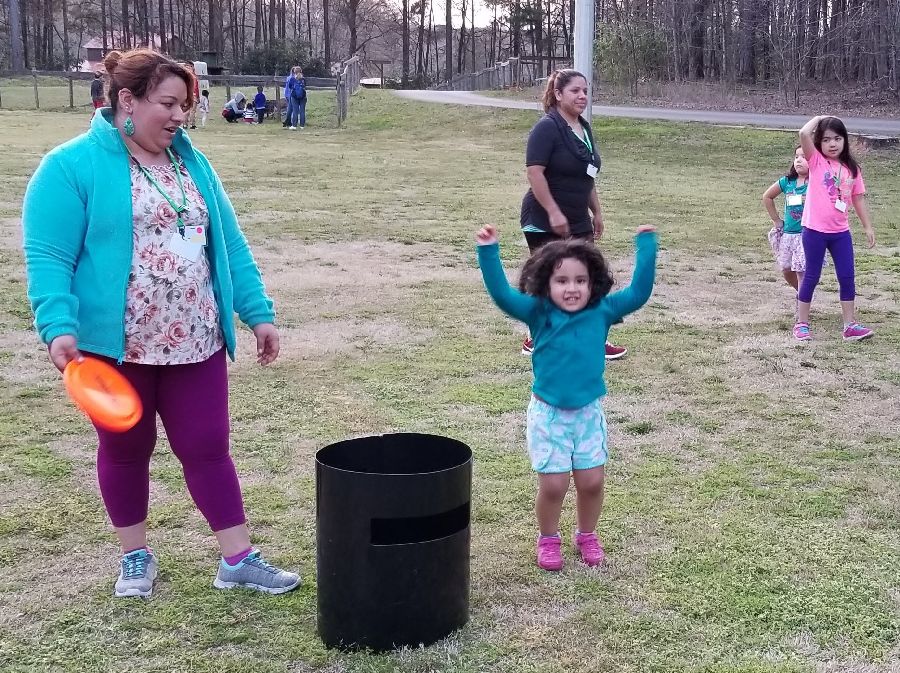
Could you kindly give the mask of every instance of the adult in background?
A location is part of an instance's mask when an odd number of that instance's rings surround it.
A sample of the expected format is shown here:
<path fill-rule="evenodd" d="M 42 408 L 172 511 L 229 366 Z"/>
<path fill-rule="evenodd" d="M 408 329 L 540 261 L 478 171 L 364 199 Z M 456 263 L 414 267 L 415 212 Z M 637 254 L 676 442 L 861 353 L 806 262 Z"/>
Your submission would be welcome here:
<path fill-rule="evenodd" d="M 242 92 L 237 91 L 234 95 L 225 105 L 222 111 L 222 115 L 225 120 L 230 123 L 234 123 L 243 118 L 244 107 L 246 103 L 246 98 Z"/>
<path fill-rule="evenodd" d="M 286 97 L 288 101 L 288 115 L 286 121 L 288 130 L 297 130 L 299 122 L 299 129 L 305 128 L 306 88 L 305 80 L 300 66 L 293 66 L 291 78 L 286 82 Z"/>
<path fill-rule="evenodd" d="M 603 215 L 594 182 L 601 166 L 601 159 L 589 124 L 581 115 L 588 103 L 587 79 L 582 74 L 572 68 L 552 72 L 549 78 L 543 96 L 544 117 L 533 127 L 528 139 L 526 153 L 527 178 L 531 186 L 522 201 L 520 223 L 531 254 L 549 241 L 567 238 L 598 240 L 603 234 Z M 616 359 L 625 355 L 628 349 L 606 342 L 606 359 Z M 531 355 L 534 345 L 530 335 L 523 342 L 522 353 Z"/>
<path fill-rule="evenodd" d="M 95 110 L 105 106 L 104 84 L 101 71 L 97 71 L 94 78 L 91 82 L 90 91 L 93 107 Z"/>
<path fill-rule="evenodd" d="M 193 78 L 193 104 L 186 116 L 183 128 L 196 129 L 197 112 L 200 99 L 199 81 L 197 78 L 193 62 L 187 61 L 181 64 L 189 71 Z"/>
<path fill-rule="evenodd" d="M 42 160 L 26 191 L 23 213 L 24 247 L 30 300 L 40 338 L 48 345 L 50 359 L 60 371 L 87 352 L 112 364 L 138 390 L 144 414 L 132 430 L 117 434 L 98 427 L 97 473 L 101 494 L 122 550 L 115 596 L 150 596 L 158 562 L 147 541 L 150 460 L 157 441 L 157 413 L 162 421 L 172 450 L 181 463 L 190 494 L 216 536 L 222 554 L 214 584 L 218 588 L 245 587 L 277 595 L 299 586 L 299 575 L 274 568 L 251 546 L 239 482 L 229 450 L 229 420 L 226 356 L 233 358 L 236 342 L 233 313 L 255 332 L 258 362 L 263 366 L 275 361 L 280 348 L 273 307 L 222 183 L 204 155 L 193 147 L 181 125 L 193 102 L 192 75 L 182 65 L 148 49 L 111 53 L 105 58 L 111 106 L 95 114 L 88 132 L 53 149 Z"/>
<path fill-rule="evenodd" d="M 291 98 L 290 92 L 294 79 L 293 69 L 286 75 L 283 94 L 285 105 L 285 116 L 282 125 L 284 129 L 288 128 L 290 124 Z"/>
<path fill-rule="evenodd" d="M 298 66 L 295 70 L 295 82 L 292 92 L 296 101 L 297 121 L 296 126 L 301 130 L 305 128 L 306 120 L 306 111 L 307 97 L 306 82 L 301 68 Z"/>

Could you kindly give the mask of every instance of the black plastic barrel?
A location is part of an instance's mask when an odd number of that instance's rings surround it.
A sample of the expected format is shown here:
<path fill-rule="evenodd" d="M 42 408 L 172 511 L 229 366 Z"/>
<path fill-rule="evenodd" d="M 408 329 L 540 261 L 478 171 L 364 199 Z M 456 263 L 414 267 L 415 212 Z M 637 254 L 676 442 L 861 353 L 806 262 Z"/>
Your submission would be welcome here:
<path fill-rule="evenodd" d="M 326 646 L 344 649 L 367 648 L 382 652 L 400 646 L 429 645 L 464 625 L 468 618 L 472 450 L 454 439 L 429 434 L 397 433 L 347 440 L 321 448 L 316 457 L 317 567 L 318 632 Z"/>

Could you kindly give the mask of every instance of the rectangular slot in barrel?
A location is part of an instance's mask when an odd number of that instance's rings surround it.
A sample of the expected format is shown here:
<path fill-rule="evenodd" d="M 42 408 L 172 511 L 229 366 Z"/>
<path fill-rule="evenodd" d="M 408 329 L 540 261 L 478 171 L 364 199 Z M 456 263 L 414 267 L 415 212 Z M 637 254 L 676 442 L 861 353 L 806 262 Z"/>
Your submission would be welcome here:
<path fill-rule="evenodd" d="M 442 513 L 433 515 L 418 517 L 384 518 L 372 518 L 371 523 L 371 545 L 387 545 L 406 544 L 426 542 L 447 537 L 467 528 L 470 521 L 470 503 L 466 503 L 456 508 Z"/>

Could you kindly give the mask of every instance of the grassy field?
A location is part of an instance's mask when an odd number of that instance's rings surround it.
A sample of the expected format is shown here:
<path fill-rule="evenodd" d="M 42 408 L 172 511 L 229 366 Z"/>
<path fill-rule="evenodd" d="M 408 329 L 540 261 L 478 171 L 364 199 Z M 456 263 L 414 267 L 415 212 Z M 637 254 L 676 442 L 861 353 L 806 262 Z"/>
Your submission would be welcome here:
<path fill-rule="evenodd" d="M 277 598 L 214 590 L 215 542 L 187 495 L 177 461 L 161 441 L 152 470 L 151 541 L 163 564 L 154 597 L 147 602 L 112 598 L 117 552 L 95 484 L 93 430 L 70 404 L 29 324 L 18 220 L 25 183 L 44 151 L 86 129 L 86 115 L 0 113 L 6 150 L 1 156 L 0 227 L 0 670 L 7 671 L 452 672 L 674 671 L 720 673 L 887 672 L 900 670 L 900 378 L 898 302 L 900 298 L 900 186 L 896 155 L 862 156 L 879 243 L 873 251 L 857 247 L 861 318 L 879 333 L 869 342 L 847 345 L 841 341 L 836 285 L 828 267 L 813 307 L 814 343 L 797 346 L 790 338 L 792 295 L 772 267 L 760 194 L 787 167 L 794 145 L 783 133 L 595 119 L 604 165 L 600 183 L 609 231 L 603 242 L 622 284 L 632 264 L 632 232 L 639 223 L 654 222 L 662 231 L 658 286 L 648 306 L 612 334 L 632 352 L 607 370 L 611 449 L 607 504 L 599 530 L 610 560 L 599 572 L 578 565 L 567 545 L 565 571 L 549 575 L 534 567 L 533 478 L 524 451 L 524 420 L 531 366 L 518 352 L 523 330 L 489 304 L 476 267 L 471 233 L 483 223 L 497 223 L 511 276 L 526 253 L 518 228 L 524 142 L 535 113 L 433 106 L 401 101 L 384 92 L 364 91 L 354 99 L 348 125 L 339 131 L 312 106 L 306 132 L 227 125 L 219 118 L 192 135 L 222 175 L 278 307 L 283 356 L 270 369 L 257 368 L 246 329 L 231 371 L 234 457 L 242 477 L 254 540 L 275 562 L 303 572 L 303 588 Z M 316 636 L 314 451 L 337 438 L 399 429 L 443 433 L 467 442 L 474 451 L 471 623 L 439 645 L 383 655 L 327 651 Z M 563 532 L 574 525 L 571 497 L 564 512 Z"/>

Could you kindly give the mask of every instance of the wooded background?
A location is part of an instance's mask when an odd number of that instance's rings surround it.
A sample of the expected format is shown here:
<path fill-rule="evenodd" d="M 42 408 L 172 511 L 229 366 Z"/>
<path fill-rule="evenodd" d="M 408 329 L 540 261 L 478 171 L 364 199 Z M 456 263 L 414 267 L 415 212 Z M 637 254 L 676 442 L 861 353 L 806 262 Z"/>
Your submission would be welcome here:
<path fill-rule="evenodd" d="M 280 69 L 284 60 L 305 65 L 312 74 L 326 74 L 334 64 L 358 52 L 368 73 L 374 60 L 390 61 L 384 72 L 394 74 L 402 86 L 427 87 L 458 73 L 478 70 L 513 56 L 521 57 L 535 75 L 545 74 L 555 66 L 571 62 L 575 0 L 449 0 L 446 6 L 425 0 L 4 0 L 0 15 L 0 69 L 73 69 L 87 57 L 83 44 L 95 38 L 107 49 L 150 44 L 181 59 L 215 60 L 235 73 Z M 800 88 L 811 82 L 836 82 L 843 85 L 865 85 L 897 98 L 900 31 L 900 0 L 596 0 L 596 72 L 603 78 L 636 86 L 643 80 L 737 82 L 778 86 L 799 98 Z"/>

